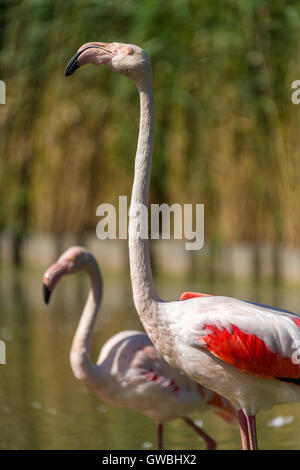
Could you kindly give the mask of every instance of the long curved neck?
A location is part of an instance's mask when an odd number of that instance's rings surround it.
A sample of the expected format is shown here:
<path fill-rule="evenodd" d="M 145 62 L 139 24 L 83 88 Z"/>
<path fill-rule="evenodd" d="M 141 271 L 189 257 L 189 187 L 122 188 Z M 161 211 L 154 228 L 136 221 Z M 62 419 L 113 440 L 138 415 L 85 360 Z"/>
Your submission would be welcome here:
<path fill-rule="evenodd" d="M 86 269 L 90 279 L 91 285 L 88 297 L 85 305 L 77 328 L 73 340 L 70 355 L 70 361 L 73 372 L 76 378 L 82 381 L 88 385 L 92 385 L 96 378 L 99 380 L 100 368 L 95 366 L 91 361 L 90 356 L 90 349 L 91 337 L 101 302 L 103 286 L 101 274 L 98 266 L 94 258 L 91 258 L 89 265 Z"/>
<path fill-rule="evenodd" d="M 148 239 L 143 238 L 148 232 L 148 220 L 147 213 L 149 186 L 153 148 L 153 130 L 154 120 L 153 101 L 152 78 L 150 72 L 148 77 L 137 81 L 136 83 L 140 99 L 140 118 L 138 142 L 135 160 L 135 169 L 129 219 L 129 249 L 130 269 L 134 302 L 137 310 L 146 329 L 148 324 L 153 322 L 155 313 L 158 309 L 158 304 L 160 300 L 155 290 L 152 275 Z"/>

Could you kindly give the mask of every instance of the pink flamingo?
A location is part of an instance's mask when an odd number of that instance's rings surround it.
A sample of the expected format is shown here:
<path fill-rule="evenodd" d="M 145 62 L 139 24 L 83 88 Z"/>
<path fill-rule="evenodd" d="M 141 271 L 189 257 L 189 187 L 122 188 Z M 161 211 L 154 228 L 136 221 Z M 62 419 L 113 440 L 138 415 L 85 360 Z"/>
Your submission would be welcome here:
<path fill-rule="evenodd" d="M 223 396 L 232 402 L 238 413 L 243 449 L 257 449 L 256 424 L 255 418 L 258 411 L 283 403 L 300 402 L 300 369 L 299 365 L 300 317 L 293 313 L 265 305 L 261 305 L 221 296 L 206 296 L 190 293 L 183 296 L 187 300 L 169 302 L 161 300 L 156 293 L 152 277 L 148 241 L 139 235 L 136 227 L 140 226 L 140 233 L 145 233 L 145 222 L 139 209 L 142 204 L 147 207 L 153 144 L 153 99 L 151 63 L 145 51 L 138 46 L 116 43 L 109 44 L 97 42 L 83 45 L 68 64 L 65 75 L 71 75 L 78 67 L 90 63 L 98 65 L 105 64 L 112 70 L 131 78 L 137 87 L 140 99 L 140 122 L 129 223 L 129 245 L 130 267 L 134 301 L 138 313 L 148 335 L 156 348 L 169 364 L 185 373 L 190 378 Z"/>
<path fill-rule="evenodd" d="M 163 423 L 180 417 L 205 441 L 207 449 L 215 449 L 217 443 L 187 416 L 193 412 L 212 410 L 228 422 L 232 423 L 236 422 L 236 414 L 234 409 L 227 400 L 194 382 L 168 365 L 155 349 L 146 334 L 136 331 L 122 331 L 115 335 L 106 342 L 102 348 L 96 366 L 90 361 L 90 341 L 102 298 L 102 278 L 97 262 L 91 253 L 84 248 L 75 246 L 65 251 L 54 265 L 49 267 L 44 275 L 43 284 L 45 303 L 49 302 L 51 293 L 58 282 L 64 275 L 83 271 L 88 274 L 91 284 L 91 289 L 72 343 L 70 358 L 71 367 L 76 378 L 84 383 L 86 387 L 108 404 L 134 409 L 151 417 L 157 424 L 157 434 L 158 448 L 162 450 Z"/>

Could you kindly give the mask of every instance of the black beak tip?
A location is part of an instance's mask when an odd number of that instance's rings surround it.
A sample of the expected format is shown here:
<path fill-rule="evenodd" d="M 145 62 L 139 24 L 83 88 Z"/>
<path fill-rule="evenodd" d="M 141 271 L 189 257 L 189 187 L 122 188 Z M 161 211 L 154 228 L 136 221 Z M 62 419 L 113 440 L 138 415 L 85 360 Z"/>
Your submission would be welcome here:
<path fill-rule="evenodd" d="M 65 75 L 66 77 L 72 75 L 79 67 L 78 60 L 73 58 L 72 58 L 68 64 L 65 70 Z"/>
<path fill-rule="evenodd" d="M 51 292 L 47 285 L 45 284 L 43 284 L 43 290 L 44 300 L 47 305 L 48 305 L 50 300 Z"/>

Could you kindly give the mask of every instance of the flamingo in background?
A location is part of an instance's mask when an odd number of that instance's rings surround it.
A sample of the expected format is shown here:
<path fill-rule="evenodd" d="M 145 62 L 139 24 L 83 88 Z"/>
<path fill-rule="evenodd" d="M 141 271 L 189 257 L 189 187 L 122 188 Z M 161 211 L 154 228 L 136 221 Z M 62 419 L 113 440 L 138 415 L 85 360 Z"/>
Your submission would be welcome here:
<path fill-rule="evenodd" d="M 212 410 L 228 422 L 232 423 L 236 422 L 236 412 L 229 402 L 212 391 L 200 386 L 168 365 L 155 349 L 146 334 L 138 331 L 122 331 L 110 338 L 103 346 L 96 365 L 90 361 L 90 346 L 91 336 L 96 320 L 102 297 L 102 277 L 97 263 L 93 255 L 83 247 L 74 246 L 65 251 L 54 265 L 49 267 L 43 276 L 44 302 L 49 303 L 51 293 L 58 282 L 64 275 L 84 271 L 88 274 L 91 284 L 91 289 L 72 343 L 70 357 L 71 367 L 76 378 L 84 383 L 87 388 L 104 401 L 109 404 L 136 410 L 151 417 L 157 424 L 157 434 L 158 448 L 162 450 L 163 423 L 180 417 L 205 441 L 208 450 L 215 449 L 217 443 L 187 416 L 193 412 Z"/>
<path fill-rule="evenodd" d="M 139 233 L 147 233 L 141 205 L 147 207 L 153 145 L 153 96 L 151 63 L 145 51 L 137 46 L 128 44 L 95 42 L 83 45 L 70 61 L 66 69 L 66 76 L 70 75 L 78 68 L 89 63 L 97 65 L 106 64 L 112 70 L 131 78 L 137 87 L 140 99 L 140 122 L 129 222 L 129 246 L 130 268 L 134 302 L 138 313 L 148 335 L 156 348 L 169 364 L 185 373 L 190 378 L 230 400 L 238 412 L 243 449 L 257 449 L 256 424 L 256 413 L 262 409 L 268 409 L 277 404 L 300 402 L 300 369 L 299 365 L 300 325 L 300 317 L 293 313 L 265 305 L 256 304 L 222 296 L 206 296 L 193 293 L 182 294 L 184 301 L 162 301 L 155 291 L 152 275 L 149 252 L 148 240 L 141 237 Z"/>

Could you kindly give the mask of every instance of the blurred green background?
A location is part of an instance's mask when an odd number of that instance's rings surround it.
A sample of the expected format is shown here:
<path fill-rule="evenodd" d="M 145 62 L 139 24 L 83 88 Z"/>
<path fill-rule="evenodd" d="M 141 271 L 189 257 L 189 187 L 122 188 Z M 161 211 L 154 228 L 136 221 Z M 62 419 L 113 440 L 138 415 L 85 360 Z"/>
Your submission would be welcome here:
<path fill-rule="evenodd" d="M 65 3 L 54 0 L 0 1 L 0 77 L 7 84 L 7 104 L 0 109 L 0 196 L 1 200 L 0 229 L 8 231 L 15 246 L 15 256 L 18 260 L 22 238 L 32 231 L 45 231 L 60 234 L 71 232 L 82 237 L 87 230 L 95 231 L 96 222 L 95 209 L 102 202 L 116 202 L 119 194 L 130 194 L 138 121 L 138 96 L 131 81 L 104 68 L 88 67 L 68 80 L 64 76 L 65 65 L 81 44 L 90 41 L 135 43 L 146 49 L 153 63 L 155 98 L 155 151 L 151 181 L 151 202 L 196 202 L 205 204 L 205 236 L 220 243 L 245 241 L 298 246 L 300 195 L 299 108 L 291 102 L 291 82 L 300 77 L 299 54 L 300 5 L 298 1 L 231 0 L 222 1 L 176 0 L 169 2 L 150 0 L 71 0 Z"/>
<path fill-rule="evenodd" d="M 300 2 L 295 0 L 175 0 L 168 2 L 153 0 L 0 0 L 0 80 L 5 81 L 7 89 L 6 105 L 0 105 L 0 296 L 0 337 L 7 343 L 7 366 L 0 366 L 0 448 L 151 448 L 155 446 L 154 425 L 148 419 L 133 412 L 108 407 L 84 392 L 72 375 L 68 362 L 71 340 L 87 291 L 81 279 L 65 282 L 47 313 L 43 307 L 40 289 L 43 270 L 71 240 L 84 244 L 92 239 L 96 251 L 105 245 L 101 257 L 105 280 L 104 304 L 97 330 L 93 356 L 111 335 L 124 328 L 141 328 L 131 301 L 126 242 L 116 249 L 117 241 L 106 245 L 96 239 L 96 207 L 102 203 L 117 203 L 119 195 L 130 195 L 139 116 L 138 94 L 131 81 L 104 68 L 88 67 L 68 79 L 64 77 L 64 69 L 70 58 L 83 43 L 93 41 L 135 43 L 147 50 L 153 65 L 155 101 L 155 147 L 151 179 L 150 203 L 205 203 L 205 251 L 184 253 L 189 268 L 180 270 L 181 282 L 168 284 L 171 275 L 175 274 L 174 261 L 187 267 L 180 249 L 168 251 L 174 245 L 168 241 L 152 254 L 158 290 L 162 297 L 177 299 L 183 290 L 200 290 L 265 302 L 298 311 L 299 302 L 300 262 L 299 246 L 300 212 L 300 107 L 291 103 L 292 82 L 300 78 Z M 296 405 L 277 408 L 259 415 L 258 431 L 262 448 L 300 449 L 299 432 L 300 407 Z M 209 413 L 204 419 L 205 429 L 218 439 L 220 449 L 240 448 L 239 432 Z M 197 448 L 203 446 L 179 421 L 167 426 L 166 448 Z M 43 244 L 35 238 L 29 251 L 39 267 L 29 268 L 26 242 L 37 234 L 53 241 L 56 247 L 52 256 L 43 257 Z M 252 282 L 239 279 L 245 264 L 251 262 Z M 260 274 L 268 265 L 270 284 L 262 284 Z M 279 281 L 290 275 L 298 283 L 284 286 Z M 164 257 L 169 272 L 163 276 L 159 264 Z M 11 270 L 6 263 L 8 246 L 10 264 L 24 268 Z M 245 252 L 230 251 L 233 246 L 247 248 Z M 127 266 L 126 277 L 121 275 L 120 264 Z M 217 279 L 220 269 L 224 280 Z"/>

